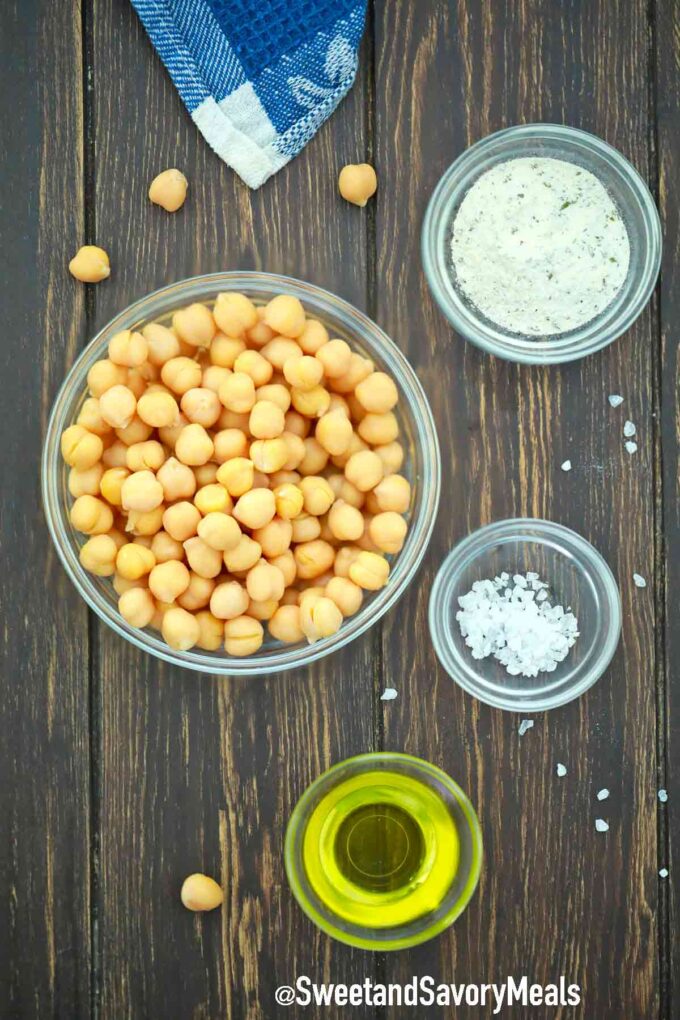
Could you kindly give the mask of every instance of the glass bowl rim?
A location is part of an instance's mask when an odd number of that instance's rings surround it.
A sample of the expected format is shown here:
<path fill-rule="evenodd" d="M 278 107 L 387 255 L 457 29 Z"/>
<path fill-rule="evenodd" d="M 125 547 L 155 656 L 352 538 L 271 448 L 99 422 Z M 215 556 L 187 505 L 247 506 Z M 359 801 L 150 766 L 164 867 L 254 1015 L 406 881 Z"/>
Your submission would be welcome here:
<path fill-rule="evenodd" d="M 538 122 L 511 126 L 485 136 L 464 150 L 442 174 L 428 203 L 421 232 L 421 260 L 429 288 L 442 313 L 459 335 L 491 355 L 522 364 L 562 364 L 581 359 L 602 349 L 620 337 L 638 317 L 651 297 L 660 270 L 662 254 L 662 232 L 660 216 L 649 187 L 631 162 L 613 146 L 594 134 L 568 125 Z M 516 142 L 517 146 L 531 141 L 560 141 L 564 148 L 594 153 L 605 160 L 626 186 L 636 202 L 645 225 L 646 246 L 644 264 L 637 280 L 633 278 L 614 299 L 613 305 L 625 298 L 612 321 L 603 325 L 603 316 L 612 312 L 612 304 L 592 320 L 565 335 L 565 339 L 553 338 L 547 341 L 523 340 L 498 328 L 493 329 L 461 301 L 454 303 L 438 278 L 448 278 L 449 270 L 443 263 L 439 239 L 450 207 L 470 185 L 469 177 L 477 177 L 486 169 L 488 155 L 500 144 Z M 455 178 L 465 174 L 463 182 L 455 183 Z M 522 156 L 520 150 L 514 155 L 508 155 L 508 159 Z"/>
<path fill-rule="evenodd" d="M 421 944 L 432 939 L 452 925 L 468 906 L 478 886 L 483 858 L 483 837 L 477 813 L 469 797 L 458 783 L 440 767 L 420 757 L 402 752 L 384 751 L 372 751 L 351 756 L 329 767 L 307 786 L 297 801 L 287 823 L 284 841 L 284 862 L 289 885 L 298 904 L 305 914 L 324 933 L 345 944 L 361 949 L 375 951 L 395 951 Z M 379 934 L 370 934 L 364 937 L 349 933 L 337 927 L 314 906 L 302 889 L 299 876 L 299 865 L 295 853 L 295 840 L 305 819 L 305 813 L 319 791 L 331 782 L 334 775 L 349 766 L 374 766 L 378 761 L 397 766 L 403 763 L 413 766 L 423 775 L 435 778 L 453 795 L 465 815 L 472 846 L 471 868 L 460 897 L 445 914 L 422 931 L 410 936 L 389 940 L 382 939 Z M 371 933 L 379 933 L 381 929 L 371 929 Z"/>
<path fill-rule="evenodd" d="M 365 632 L 395 605 L 413 578 L 424 557 L 435 523 L 441 488 L 441 455 L 432 411 L 417 374 L 397 344 L 370 317 L 343 298 L 312 283 L 275 273 L 233 270 L 196 276 L 173 282 L 134 301 L 108 321 L 82 349 L 67 374 L 53 402 L 45 434 L 41 463 L 41 486 L 43 509 L 52 541 L 63 566 L 82 598 L 104 623 L 136 647 L 168 663 L 199 672 L 216 675 L 263 675 L 303 667 L 341 648 Z M 85 384 L 85 367 L 96 348 L 100 355 L 108 338 L 117 331 L 172 309 L 172 301 L 179 303 L 218 292 L 220 288 L 239 289 L 255 295 L 282 288 L 313 304 L 312 312 L 336 318 L 349 330 L 359 330 L 357 340 L 374 349 L 377 358 L 392 372 L 408 411 L 422 462 L 422 478 L 418 479 L 420 494 L 405 547 L 394 562 L 389 583 L 333 636 L 308 645 L 284 646 L 267 655 L 239 658 L 224 656 L 212 658 L 200 650 L 176 651 L 146 631 L 130 627 L 106 601 L 81 566 L 66 533 L 57 487 L 59 472 L 59 437 L 74 399 L 72 389 Z"/>
<path fill-rule="evenodd" d="M 622 628 L 622 607 L 620 591 L 612 570 L 600 552 L 584 537 L 567 526 L 543 519 L 523 517 L 506 519 L 488 524 L 468 535 L 455 545 L 441 565 L 433 583 L 428 610 L 428 624 L 436 655 L 442 667 L 454 682 L 474 698 L 494 708 L 517 713 L 541 712 L 562 706 L 581 696 L 600 679 L 610 664 L 618 646 Z M 478 686 L 477 681 L 481 668 L 474 668 L 475 660 L 470 656 L 463 657 L 450 636 L 447 608 L 450 589 L 461 572 L 501 538 L 507 540 L 527 538 L 521 533 L 530 528 L 539 533 L 533 537 L 538 541 L 558 540 L 568 547 L 599 581 L 611 615 L 611 626 L 595 659 L 577 683 L 550 696 L 529 697 L 518 704 L 516 699 L 497 697 Z"/>

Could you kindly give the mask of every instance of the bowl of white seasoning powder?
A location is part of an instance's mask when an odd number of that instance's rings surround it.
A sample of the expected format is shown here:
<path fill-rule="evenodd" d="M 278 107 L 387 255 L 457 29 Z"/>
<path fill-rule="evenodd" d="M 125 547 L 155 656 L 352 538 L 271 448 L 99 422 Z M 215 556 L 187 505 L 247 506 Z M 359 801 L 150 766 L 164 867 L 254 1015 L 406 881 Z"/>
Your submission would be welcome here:
<path fill-rule="evenodd" d="M 595 352 L 619 337 L 637 318 L 651 296 L 659 271 L 661 256 L 661 230 L 658 212 L 647 186 L 632 165 L 615 149 L 592 134 L 561 125 L 541 124 L 514 127 L 486 137 L 465 151 L 443 175 L 428 206 L 421 235 L 424 272 L 436 301 L 457 332 L 489 353 L 517 362 L 545 364 L 567 362 Z"/>
<path fill-rule="evenodd" d="M 621 600 L 613 573 L 600 553 L 580 535 L 562 525 L 532 518 L 501 521 L 487 526 L 462 540 L 443 562 L 432 589 L 429 608 L 429 625 L 437 657 L 450 676 L 470 694 L 495 707 L 524 713 L 542 711 L 567 703 L 583 694 L 603 675 L 614 655 L 621 633 Z"/>

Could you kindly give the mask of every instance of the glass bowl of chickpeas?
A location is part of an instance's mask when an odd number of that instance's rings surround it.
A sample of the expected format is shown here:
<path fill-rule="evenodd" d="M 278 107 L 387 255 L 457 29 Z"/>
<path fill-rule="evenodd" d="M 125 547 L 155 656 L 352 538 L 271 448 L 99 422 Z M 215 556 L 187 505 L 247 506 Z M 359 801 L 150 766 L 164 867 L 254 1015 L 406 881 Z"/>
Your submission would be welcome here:
<path fill-rule="evenodd" d="M 397 347 L 373 321 L 341 298 L 305 282 L 261 272 L 225 272 L 179 281 L 134 303 L 105 326 L 79 356 L 57 396 L 48 425 L 42 464 L 43 501 L 49 530 L 66 571 L 89 606 L 124 639 L 168 662 L 211 674 L 263 674 L 299 667 L 338 649 L 364 632 L 394 605 L 412 579 L 424 555 L 435 520 L 440 490 L 440 453 L 431 410 L 415 373 Z"/>

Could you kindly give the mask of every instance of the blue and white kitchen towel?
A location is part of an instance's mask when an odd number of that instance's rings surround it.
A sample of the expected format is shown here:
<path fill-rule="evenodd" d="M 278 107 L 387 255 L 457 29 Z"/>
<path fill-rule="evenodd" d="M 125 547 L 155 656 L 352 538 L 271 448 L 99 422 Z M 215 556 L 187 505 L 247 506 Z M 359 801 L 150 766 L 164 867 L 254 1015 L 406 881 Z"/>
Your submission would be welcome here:
<path fill-rule="evenodd" d="M 364 27 L 366 0 L 131 0 L 196 125 L 214 150 L 252 188 L 256 188 L 300 152 L 351 87 L 357 70 L 358 48 Z"/>

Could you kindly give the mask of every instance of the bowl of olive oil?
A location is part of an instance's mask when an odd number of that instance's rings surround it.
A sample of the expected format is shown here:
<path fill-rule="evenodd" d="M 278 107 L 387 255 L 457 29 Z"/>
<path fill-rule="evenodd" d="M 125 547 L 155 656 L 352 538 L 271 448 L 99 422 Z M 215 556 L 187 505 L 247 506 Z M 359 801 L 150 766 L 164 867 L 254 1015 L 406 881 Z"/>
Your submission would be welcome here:
<path fill-rule="evenodd" d="M 466 794 L 447 774 L 427 761 L 403 754 L 385 752 L 365 754 L 343 761 L 322 774 L 300 797 L 289 822 L 285 843 L 285 865 L 292 892 L 305 913 L 326 933 L 347 944 L 371 950 L 393 950 L 415 945 L 434 937 L 454 922 L 470 902 L 479 878 L 482 854 L 482 838 L 477 816 Z"/>

